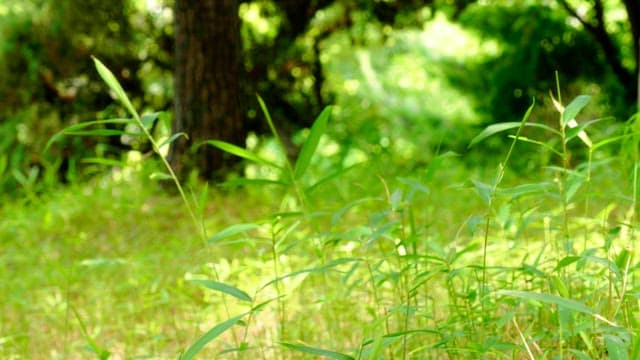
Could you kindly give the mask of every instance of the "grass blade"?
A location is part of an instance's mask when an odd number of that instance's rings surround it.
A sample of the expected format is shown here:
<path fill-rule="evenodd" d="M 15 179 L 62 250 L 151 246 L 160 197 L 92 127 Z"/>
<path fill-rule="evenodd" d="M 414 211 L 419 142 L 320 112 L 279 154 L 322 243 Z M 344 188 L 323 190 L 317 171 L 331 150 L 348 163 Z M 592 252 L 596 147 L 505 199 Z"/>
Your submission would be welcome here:
<path fill-rule="evenodd" d="M 553 304 L 566 309 L 590 315 L 595 315 L 594 311 L 584 304 L 578 301 L 550 294 L 537 293 L 524 291 L 505 290 L 501 290 L 497 292 L 499 295 L 503 295 L 515 297 L 527 300 L 531 300 L 549 304 Z"/>
<path fill-rule="evenodd" d="M 125 92 L 116 78 L 110 70 L 99 60 L 96 57 L 92 56 L 97 70 L 99 74 L 104 81 L 108 86 L 116 95 L 119 101 L 124 105 L 128 112 L 132 115 L 137 119 L 140 118 L 137 112 L 134 108 L 130 101 Z"/>
<path fill-rule="evenodd" d="M 272 162 L 262 158 L 255 154 L 245 149 L 240 147 L 233 144 L 222 141 L 216 140 L 209 140 L 196 145 L 195 148 L 196 148 L 204 144 L 210 145 L 228 153 L 232 154 L 247 160 L 281 169 L 280 166 Z"/>
<path fill-rule="evenodd" d="M 520 127 L 521 123 L 519 122 L 506 122 L 504 123 L 492 124 L 487 127 L 479 134 L 473 138 L 468 146 L 470 148 L 481 141 L 497 133 L 501 132 Z"/>
<path fill-rule="evenodd" d="M 259 225 L 254 223 L 243 223 L 239 224 L 235 224 L 219 232 L 212 237 L 207 240 L 211 243 L 219 241 L 237 234 L 252 230 L 259 227 Z"/>
<path fill-rule="evenodd" d="M 219 282 L 210 280 L 192 279 L 194 280 L 189 280 L 189 282 L 206 287 L 206 288 L 224 293 L 243 301 L 252 302 L 252 298 L 245 292 L 233 286 Z"/>
<path fill-rule="evenodd" d="M 355 358 L 349 355 L 348 355 L 333 351 L 317 348 L 304 345 L 287 343 L 282 341 L 280 344 L 290 349 L 297 351 L 320 356 L 330 359 L 339 360 L 355 360 Z"/>
<path fill-rule="evenodd" d="M 302 147 L 294 167 L 294 175 L 295 179 L 299 179 L 304 175 L 319 144 L 321 137 L 326 130 L 327 125 L 331 112 L 331 107 L 326 107 L 317 118 L 314 123 L 307 138 Z"/>
<path fill-rule="evenodd" d="M 237 323 L 247 314 L 245 313 L 229 319 L 217 325 L 212 328 L 189 347 L 185 353 L 180 357 L 180 360 L 189 360 L 193 359 L 196 354 L 201 351 L 203 347 Z"/>
<path fill-rule="evenodd" d="M 562 126 L 565 127 L 570 120 L 574 119 L 581 110 L 587 105 L 590 100 L 590 96 L 586 95 L 579 95 L 568 105 L 564 109 L 562 113 Z"/>
<path fill-rule="evenodd" d="M 83 122 L 78 124 L 72 125 L 62 130 L 55 134 L 50 138 L 45 146 L 45 153 L 51 145 L 62 137 L 73 133 L 80 134 L 80 130 L 93 125 L 112 124 L 121 124 L 134 123 L 134 119 L 116 118 L 115 119 L 99 120 Z M 84 135 L 95 135 L 95 133 L 91 133 L 90 134 L 91 130 L 87 130 Z M 97 129 L 100 130 L 105 130 L 103 129 Z"/>

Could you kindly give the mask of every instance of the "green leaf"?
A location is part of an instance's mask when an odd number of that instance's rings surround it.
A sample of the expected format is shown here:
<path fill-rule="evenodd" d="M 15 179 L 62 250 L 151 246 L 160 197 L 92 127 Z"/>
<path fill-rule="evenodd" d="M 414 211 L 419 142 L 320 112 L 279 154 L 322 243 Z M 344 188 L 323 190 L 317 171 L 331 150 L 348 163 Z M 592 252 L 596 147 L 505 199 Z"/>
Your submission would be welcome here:
<path fill-rule="evenodd" d="M 235 155 L 244 159 L 281 169 L 281 166 L 262 158 L 255 154 L 245 149 L 240 147 L 233 144 L 222 141 L 216 140 L 209 140 L 194 146 L 196 148 L 204 144 L 208 144 L 228 153 Z"/>
<path fill-rule="evenodd" d="M 443 164 L 445 159 L 452 157 L 457 157 L 461 155 L 451 151 L 447 151 L 446 153 L 438 155 L 438 156 L 431 160 L 426 170 L 425 175 L 425 181 L 431 181 L 439 168 L 441 168 Z"/>
<path fill-rule="evenodd" d="M 273 284 L 288 278 L 293 277 L 300 275 L 312 273 L 322 273 L 329 272 L 333 268 L 337 266 L 353 262 L 359 262 L 363 260 L 356 258 L 341 258 L 339 259 L 333 260 L 323 265 L 314 268 L 298 270 L 284 275 L 274 279 L 268 282 L 261 287 L 260 290 L 264 289 Z"/>
<path fill-rule="evenodd" d="M 468 146 L 468 148 L 472 147 L 477 143 L 497 133 L 501 132 L 520 127 L 521 123 L 519 122 L 507 122 L 503 123 L 493 124 L 487 127 L 479 134 L 473 138 Z"/>
<path fill-rule="evenodd" d="M 116 95 L 118 99 L 125 107 L 129 113 L 137 119 L 140 118 L 138 114 L 131 103 L 125 92 L 111 71 L 99 60 L 96 57 L 92 56 L 97 70 L 99 74 L 103 80 L 107 85 Z"/>
<path fill-rule="evenodd" d="M 260 107 L 265 117 L 272 134 L 279 144 L 282 146 L 279 135 L 276 129 L 273 121 L 266 105 L 263 99 L 258 95 L 257 94 L 257 99 Z"/>
<path fill-rule="evenodd" d="M 581 110 L 587 105 L 590 100 L 590 96 L 586 95 L 579 95 L 568 105 L 564 109 L 562 113 L 562 126 L 565 127 L 570 120 L 574 119 Z"/>
<path fill-rule="evenodd" d="M 208 280 L 192 279 L 194 280 L 189 280 L 189 282 L 203 286 L 209 289 L 221 292 L 227 294 L 236 298 L 243 301 L 252 302 L 252 298 L 245 292 L 233 286 L 219 282 Z"/>
<path fill-rule="evenodd" d="M 169 180 L 174 178 L 170 175 L 171 174 L 160 172 L 154 172 L 148 177 L 152 180 Z"/>
<path fill-rule="evenodd" d="M 339 360 L 356 360 L 351 356 L 333 351 L 312 347 L 304 345 L 287 343 L 282 341 L 280 344 L 290 349 L 297 351 L 320 356 L 330 359 Z"/>
<path fill-rule="evenodd" d="M 172 134 L 169 138 L 166 139 L 161 143 L 157 146 L 160 148 L 168 144 L 169 144 L 173 143 L 176 139 L 180 137 L 185 137 L 183 138 L 187 139 L 189 138 L 187 134 L 183 132 L 179 132 L 179 133 Z"/>
<path fill-rule="evenodd" d="M 92 133 L 90 129 L 84 133 L 79 130 L 95 125 L 110 124 L 120 124 L 135 123 L 134 119 L 114 118 L 116 119 L 99 120 L 84 122 L 70 126 L 53 135 L 49 140 L 45 146 L 45 153 L 51 145 L 62 137 L 73 133 L 77 135 L 78 134 L 94 135 L 96 133 Z M 105 130 L 103 129 L 97 129 L 100 130 Z"/>
<path fill-rule="evenodd" d="M 332 173 L 319 180 L 305 189 L 305 193 L 310 193 L 317 189 L 317 188 L 330 181 L 336 178 L 358 166 L 362 165 L 365 162 L 361 162 L 352 165 L 345 168 L 343 168 Z"/>
<path fill-rule="evenodd" d="M 90 163 L 103 165 L 107 166 L 118 167 L 123 167 L 124 165 L 125 164 L 121 161 L 112 159 L 100 158 L 85 158 L 81 160 L 84 163 Z"/>
<path fill-rule="evenodd" d="M 508 290 L 500 290 L 496 294 L 521 298 L 527 300 L 532 300 L 550 304 L 553 304 L 563 308 L 590 315 L 595 315 L 595 312 L 584 304 L 578 301 L 554 295 L 522 291 Z"/>
<path fill-rule="evenodd" d="M 613 360 L 629 360 L 628 353 L 628 346 L 620 337 L 613 335 L 609 334 L 605 334 L 604 337 L 606 347 L 608 355 L 608 359 Z"/>
<path fill-rule="evenodd" d="M 319 144 L 321 137 L 325 132 L 331 112 L 331 107 L 326 107 L 317 118 L 314 123 L 307 138 L 302 147 L 295 164 L 294 169 L 294 178 L 299 179 L 304 175 Z"/>
<path fill-rule="evenodd" d="M 483 201 L 487 205 L 491 203 L 491 199 L 493 195 L 493 187 L 488 184 L 479 181 L 471 180 L 474 185 L 478 194 Z"/>
<path fill-rule="evenodd" d="M 141 122 L 146 129 L 149 130 L 153 127 L 153 125 L 157 120 L 159 118 L 160 112 L 154 112 L 156 113 L 147 114 L 143 114 L 141 117 Z"/>
<path fill-rule="evenodd" d="M 555 271 L 559 270 L 576 262 L 582 258 L 579 256 L 566 256 L 560 260 L 554 269 L 554 271 Z"/>
<path fill-rule="evenodd" d="M 267 179 L 259 179 L 261 178 L 254 179 L 238 178 L 228 180 L 220 185 L 227 188 L 231 188 L 243 186 L 269 186 L 267 185 L 285 186 L 286 187 L 290 185 L 289 183 L 282 181 Z"/>
<path fill-rule="evenodd" d="M 538 183 L 535 183 L 518 185 L 510 188 L 503 188 L 498 190 L 498 194 L 510 196 L 513 201 L 513 198 L 517 198 L 523 196 L 535 194 L 543 194 L 549 191 L 554 188 L 555 184 L 551 182 L 542 182 Z"/>
<path fill-rule="evenodd" d="M 575 355 L 578 360 L 593 360 L 587 354 L 581 351 L 573 349 L 571 349 L 568 351 Z"/>
<path fill-rule="evenodd" d="M 550 145 L 546 143 L 526 137 L 522 136 L 518 136 L 517 139 L 519 141 L 525 142 L 538 145 L 543 147 L 547 149 L 555 154 L 562 157 L 562 153 L 556 150 Z M 509 138 L 515 138 L 515 135 L 509 135 Z"/>
<path fill-rule="evenodd" d="M 581 124 L 577 124 L 577 126 L 573 127 L 566 131 L 565 138 L 565 143 L 567 143 L 571 140 L 577 136 L 589 147 L 593 147 L 591 141 L 584 131 L 586 128 L 595 123 L 602 121 L 604 119 L 596 119 Z"/>
<path fill-rule="evenodd" d="M 208 242 L 213 243 L 235 235 L 241 233 L 258 228 L 260 225 L 253 223 L 242 223 L 240 224 L 236 224 L 229 227 L 219 232 L 212 237 L 208 239 Z"/>
<path fill-rule="evenodd" d="M 468 146 L 470 148 L 479 142 L 497 133 L 502 132 L 516 128 L 519 128 L 522 124 L 522 122 L 504 122 L 490 125 L 486 128 L 479 134 L 473 138 Z M 560 134 L 558 131 L 546 125 L 537 123 L 530 123 L 528 122 L 523 125 L 529 127 L 540 128 L 558 135 Z M 528 118 L 533 107 L 532 105 L 525 114 L 524 119 Z"/>
<path fill-rule="evenodd" d="M 229 319 L 217 325 L 212 328 L 189 347 L 185 353 L 181 357 L 180 355 L 180 360 L 189 360 L 193 359 L 196 354 L 201 351 L 204 346 L 210 342 L 230 328 L 234 325 L 238 323 L 247 313 L 245 313 Z"/>

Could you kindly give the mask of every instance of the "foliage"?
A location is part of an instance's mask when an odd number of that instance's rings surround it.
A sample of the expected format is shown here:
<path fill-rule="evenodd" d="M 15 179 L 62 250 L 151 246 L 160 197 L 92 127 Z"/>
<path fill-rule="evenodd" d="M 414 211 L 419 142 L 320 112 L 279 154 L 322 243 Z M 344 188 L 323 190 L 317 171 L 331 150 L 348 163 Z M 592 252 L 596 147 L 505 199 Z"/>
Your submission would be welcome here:
<path fill-rule="evenodd" d="M 564 105 L 559 89 L 552 98 L 558 121 L 543 123 L 529 121 L 533 105 L 519 123 L 493 124 L 470 141 L 472 146 L 517 128 L 507 152 L 490 182 L 449 154 L 439 155 L 421 169 L 378 177 L 389 164 L 372 159 L 365 165 L 323 176 L 323 145 L 333 123 L 327 111 L 321 114 L 306 135 L 299 157 L 290 161 L 265 105 L 263 110 L 276 139 L 277 152 L 242 148 L 218 141 L 207 143 L 258 165 L 258 176 L 229 180 L 234 192 L 209 191 L 206 186 L 184 201 L 195 210 L 195 228 L 173 198 L 158 193 L 147 179 L 156 169 L 154 164 L 138 159 L 90 184 L 46 195 L 40 202 L 3 208 L 6 221 L 0 231 L 19 240 L 5 242 L 0 260 L 3 290 L 1 354 L 81 359 L 91 352 L 100 358 L 135 356 L 194 358 L 200 356 L 283 358 L 320 356 L 331 359 L 428 358 L 488 357 L 527 358 L 637 358 L 640 348 L 637 331 L 636 234 L 638 195 L 637 158 L 637 123 L 630 122 L 628 132 L 601 139 L 594 122 L 583 119 L 591 99 L 583 94 Z M 531 155 L 520 146 L 529 143 L 553 154 L 552 164 L 520 179 L 508 171 L 511 158 Z M 99 71 L 136 118 L 137 127 L 146 127 L 109 71 L 97 63 Z M 589 152 L 586 162 L 572 165 L 572 142 Z M 604 148 L 624 145 L 631 157 L 611 157 Z M 525 128 L 544 130 L 540 137 L 524 136 Z M 24 279 L 10 276 L 9 268 L 26 275 Z M 46 331 L 30 328 L 35 319 Z M 85 135 L 77 126 L 66 133 Z M 32 271 L 39 264 L 49 271 Z M 49 350 L 62 341 L 62 350 Z M 23 313 L 26 321 L 12 321 Z M 35 309 L 48 315 L 41 319 Z"/>

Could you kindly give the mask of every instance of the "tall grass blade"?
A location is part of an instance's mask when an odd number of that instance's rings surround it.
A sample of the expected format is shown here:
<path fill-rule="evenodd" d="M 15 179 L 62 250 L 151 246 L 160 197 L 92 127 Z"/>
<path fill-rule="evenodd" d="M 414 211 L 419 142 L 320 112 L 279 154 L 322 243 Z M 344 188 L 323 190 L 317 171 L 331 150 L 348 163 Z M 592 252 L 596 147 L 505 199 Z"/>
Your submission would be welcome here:
<path fill-rule="evenodd" d="M 189 360 L 193 359 L 195 355 L 201 351 L 203 347 L 230 328 L 234 325 L 238 323 L 247 313 L 245 313 L 229 319 L 217 325 L 212 328 L 189 347 L 185 353 L 178 359 L 183 360 Z"/>
<path fill-rule="evenodd" d="M 590 100 L 590 96 L 586 95 L 579 95 L 568 105 L 564 109 L 562 112 L 562 126 L 565 127 L 570 120 L 574 119 L 581 110 L 587 105 Z"/>
<path fill-rule="evenodd" d="M 527 300 L 531 300 L 551 304 L 570 310 L 590 315 L 596 315 L 596 313 L 590 308 L 584 304 L 578 301 L 550 294 L 538 293 L 524 291 L 506 290 L 500 290 L 496 294 L 515 297 Z"/>
<path fill-rule="evenodd" d="M 492 124 L 487 127 L 479 134 L 473 138 L 468 146 L 469 149 L 476 144 L 493 135 L 497 133 L 503 132 L 511 129 L 518 128 L 522 125 L 522 122 L 503 122 L 505 123 Z M 526 122 L 523 126 L 539 128 L 548 131 L 556 135 L 560 135 L 559 131 L 548 126 L 543 124 Z M 531 105 L 523 117 L 523 119 L 528 119 L 533 109 L 533 105 Z"/>
<path fill-rule="evenodd" d="M 325 133 L 327 125 L 331 112 L 331 107 L 326 107 L 317 118 L 314 123 L 307 138 L 302 147 L 294 167 L 294 175 L 295 179 L 299 179 L 304 175 L 319 144 L 322 135 Z"/>
<path fill-rule="evenodd" d="M 116 95 L 118 99 L 125 107 L 129 113 L 133 115 L 136 119 L 140 119 L 140 118 L 137 112 L 134 108 L 122 87 L 111 71 L 99 60 L 96 57 L 92 56 L 97 70 L 99 74 L 108 86 Z"/>
<path fill-rule="evenodd" d="M 296 351 L 303 352 L 309 354 L 321 356 L 329 359 L 340 360 L 355 360 L 355 358 L 349 355 L 343 354 L 338 352 L 302 345 L 288 343 L 284 342 L 279 343 L 283 346 Z"/>
<path fill-rule="evenodd" d="M 604 338 L 609 360 L 629 360 L 627 345 L 620 337 L 613 335 L 605 334 Z"/>
<path fill-rule="evenodd" d="M 245 292 L 233 286 L 219 282 L 210 280 L 193 279 L 188 282 L 203 286 L 211 290 L 218 291 L 234 297 L 240 300 L 249 302 L 253 301 L 251 297 Z"/>
<path fill-rule="evenodd" d="M 476 144 L 489 137 L 497 133 L 501 132 L 520 127 L 522 123 L 518 122 L 507 122 L 503 123 L 493 124 L 487 127 L 479 134 L 473 138 L 468 146 L 469 149 Z"/>
<path fill-rule="evenodd" d="M 76 134 L 93 135 L 97 135 L 97 133 L 92 130 L 87 130 L 83 132 L 79 131 L 81 130 L 94 125 L 111 124 L 120 124 L 135 123 L 134 119 L 118 118 L 113 119 L 89 121 L 69 126 L 55 134 L 49 139 L 45 146 L 44 151 L 46 152 L 53 143 L 57 141 L 64 136 L 68 135 L 72 133 Z M 124 131 L 119 131 L 118 135 L 122 134 Z M 105 130 L 103 129 L 95 129 L 98 130 Z"/>
<path fill-rule="evenodd" d="M 253 162 L 270 166 L 280 169 L 283 168 L 277 164 L 270 161 L 262 158 L 255 154 L 245 149 L 240 147 L 233 144 L 222 141 L 216 140 L 209 140 L 196 145 L 195 148 L 205 144 L 213 146 L 221 150 L 231 154 Z"/>
<path fill-rule="evenodd" d="M 222 240 L 240 233 L 243 233 L 247 231 L 255 229 L 259 227 L 259 225 L 254 223 L 243 223 L 239 224 L 236 224 L 229 227 L 215 234 L 215 235 L 208 239 L 208 242 L 213 243 Z"/>

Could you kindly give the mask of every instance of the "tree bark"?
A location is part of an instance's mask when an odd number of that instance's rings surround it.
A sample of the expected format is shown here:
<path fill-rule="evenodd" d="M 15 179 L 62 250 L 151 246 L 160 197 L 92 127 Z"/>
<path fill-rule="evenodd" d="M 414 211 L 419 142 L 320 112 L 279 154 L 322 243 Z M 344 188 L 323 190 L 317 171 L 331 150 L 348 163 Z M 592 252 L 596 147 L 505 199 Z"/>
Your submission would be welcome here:
<path fill-rule="evenodd" d="M 199 146 L 195 152 L 190 151 L 192 146 L 206 140 L 221 140 L 241 145 L 245 139 L 244 116 L 240 106 L 241 45 L 239 34 L 238 0 L 175 0 L 175 27 L 174 118 L 172 125 L 173 133 L 183 132 L 190 136 L 188 140 L 181 138 L 173 143 L 170 158 L 171 164 L 182 178 L 192 170 L 197 168 L 201 177 L 208 179 L 216 177 L 230 164 L 231 158 L 219 150 L 209 146 Z"/>
<path fill-rule="evenodd" d="M 626 8 L 634 44 L 636 65 L 632 71 L 623 65 L 621 53 L 606 29 L 604 15 L 604 5 L 602 0 L 594 0 L 594 4 L 592 9 L 594 14 L 592 18 L 588 19 L 578 14 L 576 10 L 570 6 L 566 0 L 559 0 L 560 3 L 570 15 L 577 19 L 590 34 L 600 46 L 607 62 L 611 68 L 614 74 L 625 89 L 628 100 L 635 101 L 637 94 L 637 77 L 639 62 L 640 61 L 638 51 L 640 44 L 638 44 L 640 32 L 639 26 L 640 24 L 640 14 L 637 12 L 640 8 L 640 3 L 636 0 L 627 0 L 623 1 Z"/>

